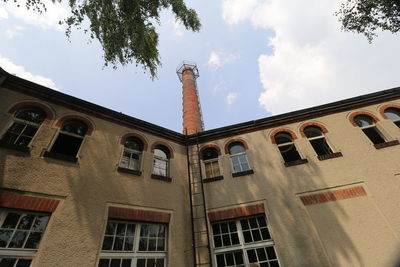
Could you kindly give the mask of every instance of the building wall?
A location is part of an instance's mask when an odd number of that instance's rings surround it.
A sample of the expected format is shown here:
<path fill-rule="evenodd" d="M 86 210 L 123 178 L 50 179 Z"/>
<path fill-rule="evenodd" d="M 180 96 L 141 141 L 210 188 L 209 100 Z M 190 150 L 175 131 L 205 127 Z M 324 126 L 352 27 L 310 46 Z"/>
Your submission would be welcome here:
<path fill-rule="evenodd" d="M 362 109 L 328 115 L 312 120 L 299 122 L 205 143 L 201 146 L 215 144 L 222 150 L 231 139 L 241 139 L 248 144 L 247 154 L 249 162 L 254 174 L 237 177 L 232 177 L 230 156 L 224 153 L 219 158 L 224 180 L 205 184 L 207 207 L 210 211 L 229 209 L 235 207 L 249 205 L 257 201 L 264 203 L 274 239 L 280 255 L 281 263 L 286 266 L 394 266 L 394 262 L 400 259 L 398 255 L 400 230 L 400 199 L 398 195 L 400 187 L 400 166 L 398 162 L 400 155 L 400 149 L 398 145 L 377 149 L 358 127 L 354 127 L 348 119 L 352 113 L 366 111 L 378 116 L 377 128 L 390 140 L 400 140 L 400 130 L 392 121 L 384 119 L 379 111 L 383 104 L 369 106 Z M 344 156 L 320 161 L 307 139 L 301 136 L 300 129 L 304 123 L 317 123 L 326 127 L 328 131 L 325 135 L 334 152 L 341 152 Z M 277 146 L 271 142 L 271 135 L 279 129 L 288 129 L 296 134 L 295 144 L 301 156 L 307 159 L 308 163 L 290 167 L 286 167 Z M 299 197 L 326 191 L 331 191 L 354 186 L 362 186 L 367 192 L 366 196 L 333 201 L 305 206 Z M 399 100 L 390 103 L 400 105 Z"/>
<path fill-rule="evenodd" d="M 4 88 L 0 88 L 0 135 L 12 124 L 12 115 L 7 112 L 12 106 L 22 101 L 35 101 L 48 106 L 54 113 L 54 119 L 47 124 L 42 124 L 30 145 L 30 155 L 7 149 L 0 149 L 0 185 L 3 190 L 15 189 L 29 195 L 59 199 L 60 203 L 52 215 L 32 266 L 96 266 L 98 259 L 107 220 L 107 208 L 113 206 L 155 211 L 172 214 L 168 229 L 167 260 L 168 266 L 188 266 L 192 263 L 190 227 L 189 197 L 187 180 L 186 153 L 185 147 L 165 139 L 116 124 L 33 98 Z M 49 150 L 59 130 L 56 126 L 58 119 L 68 115 L 79 115 L 93 123 L 94 129 L 91 136 L 86 136 L 78 154 L 78 163 L 73 163 L 43 157 L 43 151 Z M 141 176 L 118 172 L 117 169 L 123 148 L 119 141 L 125 133 L 135 133 L 141 135 L 148 144 L 147 151 L 143 151 L 142 170 Z M 166 143 L 172 148 L 174 156 L 170 161 L 172 182 L 167 182 L 151 178 L 153 159 L 151 145 L 160 141 Z M 173 234 L 178 232 L 188 234 Z"/>

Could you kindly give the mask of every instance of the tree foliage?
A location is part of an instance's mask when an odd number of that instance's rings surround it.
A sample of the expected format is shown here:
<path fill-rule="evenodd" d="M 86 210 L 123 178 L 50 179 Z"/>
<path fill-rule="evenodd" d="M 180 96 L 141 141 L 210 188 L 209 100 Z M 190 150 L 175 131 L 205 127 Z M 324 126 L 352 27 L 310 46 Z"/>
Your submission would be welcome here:
<path fill-rule="evenodd" d="M 346 0 L 346 2 L 342 4 L 340 10 L 336 14 L 339 18 L 339 20 L 342 24 L 342 29 L 346 31 L 351 31 L 363 34 L 367 37 L 370 43 L 376 35 L 377 37 L 376 30 L 385 30 L 396 34 L 400 29 L 400 0 Z"/>
<path fill-rule="evenodd" d="M 59 23 L 67 25 L 66 34 L 70 38 L 73 28 L 81 29 L 87 19 L 89 23 L 89 27 L 83 30 L 88 33 L 91 39 L 97 39 L 102 46 L 104 54 L 105 65 L 111 64 L 115 69 L 119 64 L 124 65 L 129 64 L 134 62 L 150 72 L 152 78 L 156 78 L 157 67 L 161 64 L 158 48 L 158 34 L 156 30 L 155 24 L 160 24 L 160 12 L 164 9 L 171 8 L 175 18 L 181 22 L 188 29 L 194 31 L 198 31 L 201 25 L 197 13 L 192 9 L 187 8 L 183 0 L 67 0 L 71 10 L 71 15 Z M 26 0 L 26 8 L 41 12 L 46 11 L 46 7 L 41 0 Z M 14 1 L 18 2 L 18 0 L 4 0 L 5 2 L 10 1 Z"/>

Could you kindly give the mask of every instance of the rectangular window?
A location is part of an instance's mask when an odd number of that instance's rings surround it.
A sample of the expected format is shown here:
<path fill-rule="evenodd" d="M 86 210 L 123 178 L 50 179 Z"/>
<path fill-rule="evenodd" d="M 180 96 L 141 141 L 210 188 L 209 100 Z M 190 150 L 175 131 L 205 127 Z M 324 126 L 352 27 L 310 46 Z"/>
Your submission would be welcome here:
<path fill-rule="evenodd" d="M 204 161 L 205 173 L 206 178 L 211 178 L 220 176 L 220 172 L 219 168 L 218 159 L 210 159 L 212 160 L 208 160 Z"/>
<path fill-rule="evenodd" d="M 165 267 L 166 249 L 166 225 L 160 224 L 141 223 L 126 221 L 108 220 L 103 240 L 101 256 L 100 255 L 99 267 L 145 267 L 149 266 L 154 267 Z"/>
<path fill-rule="evenodd" d="M 243 153 L 239 154 L 231 155 L 231 159 L 233 170 L 234 173 L 246 171 L 251 169 L 248 163 L 247 157 L 245 153 Z"/>
<path fill-rule="evenodd" d="M 39 246 L 40 241 L 42 237 L 50 217 L 50 215 L 48 214 L 4 210 L 0 210 L 0 266 L 29 267 L 33 257 Z"/>
<path fill-rule="evenodd" d="M 121 167 L 128 169 L 140 171 L 140 157 L 141 153 L 136 151 L 135 151 L 125 148 L 121 159 L 120 166 Z"/>
<path fill-rule="evenodd" d="M 252 217 L 248 217 L 235 220 L 212 223 L 212 227 L 214 248 L 216 267 L 241 267 L 250 266 L 271 267 L 280 266 L 276 253 L 274 245 L 275 245 L 269 231 L 265 216 L 261 215 Z"/>
<path fill-rule="evenodd" d="M 365 134 L 373 143 L 374 144 L 379 144 L 384 143 L 387 141 L 382 137 L 384 136 L 380 133 L 376 127 L 369 127 L 367 128 L 363 128 L 362 130 Z"/>

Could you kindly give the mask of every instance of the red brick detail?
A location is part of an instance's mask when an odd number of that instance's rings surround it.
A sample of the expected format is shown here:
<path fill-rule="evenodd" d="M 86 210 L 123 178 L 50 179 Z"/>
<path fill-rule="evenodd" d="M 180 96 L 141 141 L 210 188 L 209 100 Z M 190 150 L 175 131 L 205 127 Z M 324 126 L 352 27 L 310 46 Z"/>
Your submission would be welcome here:
<path fill-rule="evenodd" d="M 154 148 L 155 150 L 156 146 L 161 145 L 165 147 L 169 150 L 169 157 L 170 159 L 174 158 L 174 154 L 172 149 L 170 145 L 165 142 L 161 141 L 156 141 L 158 142 L 153 143 L 151 147 L 151 153 L 154 153 Z"/>
<path fill-rule="evenodd" d="M 40 109 L 44 111 L 46 115 L 46 117 L 43 123 L 45 124 L 49 124 L 50 122 L 54 117 L 54 115 L 50 108 L 45 105 L 42 104 L 37 102 L 27 101 L 28 102 L 23 102 L 15 104 L 14 106 L 9 109 L 8 113 L 16 115 L 15 114 L 16 112 L 22 109 L 34 107 Z"/>
<path fill-rule="evenodd" d="M 208 144 L 200 148 L 200 155 L 202 155 L 203 151 L 208 148 L 215 148 L 219 156 L 220 154 L 221 156 L 221 151 L 219 147 L 217 145 L 213 144 Z"/>
<path fill-rule="evenodd" d="M 183 116 L 183 132 L 188 135 L 203 131 L 202 124 L 201 114 L 199 102 L 196 85 L 196 78 L 193 72 L 190 68 L 188 68 L 182 72 L 182 84 Z"/>
<path fill-rule="evenodd" d="M 122 137 L 120 141 L 120 144 L 123 145 L 125 144 L 125 142 L 128 137 L 135 137 L 139 139 L 143 144 L 143 151 L 147 151 L 148 145 L 144 138 L 140 135 L 135 133 L 128 133 L 123 136 Z"/>
<path fill-rule="evenodd" d="M 384 113 L 386 109 L 391 108 L 395 108 L 399 110 L 400 110 L 400 105 L 390 104 L 386 105 L 382 105 L 384 106 L 380 107 L 379 111 L 382 117 L 386 119 L 388 119 L 385 113 Z"/>
<path fill-rule="evenodd" d="M 276 144 L 275 139 L 276 134 L 283 132 L 288 133 L 290 136 L 291 134 L 292 140 L 298 139 L 297 138 L 296 134 L 291 130 L 289 129 L 277 129 L 275 130 L 270 134 L 271 142 L 274 144 Z"/>
<path fill-rule="evenodd" d="M 373 119 L 374 123 L 375 123 L 379 121 L 378 117 L 373 114 L 369 112 L 355 112 L 353 113 L 349 116 L 349 118 L 350 122 L 353 126 L 358 127 L 358 126 L 354 120 L 355 117 L 359 115 L 365 115 L 369 116 Z"/>
<path fill-rule="evenodd" d="M 87 119 L 83 117 L 75 115 L 67 115 L 69 116 L 65 116 L 59 119 L 56 124 L 57 127 L 61 127 L 64 123 L 70 120 L 78 120 L 83 122 L 88 127 L 88 131 L 87 131 L 86 135 L 90 136 L 92 133 L 94 128 L 92 123 Z"/>
<path fill-rule="evenodd" d="M 321 193 L 302 196 L 300 198 L 302 202 L 305 206 L 328 202 L 333 201 L 342 200 L 346 199 L 359 197 L 364 196 L 367 194 L 365 190 L 362 186 L 357 186 L 355 187 L 337 190 Z"/>
<path fill-rule="evenodd" d="M 254 215 L 259 214 L 264 214 L 265 210 L 264 206 L 261 202 L 260 204 L 251 205 L 249 206 L 241 207 L 225 210 L 216 211 L 208 213 L 208 217 L 210 221 L 211 222 L 224 220 L 242 217 Z"/>
<path fill-rule="evenodd" d="M 248 150 L 248 146 L 247 142 L 240 138 L 236 138 L 229 140 L 225 145 L 224 149 L 225 153 L 225 154 L 229 154 L 229 148 L 232 143 L 238 142 L 242 144 L 246 150 Z"/>
<path fill-rule="evenodd" d="M 153 211 L 149 211 L 136 209 L 125 208 L 115 207 L 109 207 L 108 212 L 108 217 L 114 219 L 128 220 L 137 221 L 152 222 L 165 223 L 169 223 L 171 215 L 172 214 L 166 213 Z"/>
<path fill-rule="evenodd" d="M 300 128 L 300 133 L 302 137 L 306 137 L 305 132 L 304 134 L 304 129 L 309 126 L 315 126 L 321 129 L 324 134 L 326 134 L 328 131 L 326 127 L 321 124 L 314 122 L 311 122 L 303 124 Z"/>
<path fill-rule="evenodd" d="M 0 207 L 20 209 L 28 210 L 32 211 L 49 212 L 54 212 L 57 207 L 60 201 L 58 200 L 36 197 L 22 195 L 9 193 L 2 191 L 0 193 Z"/>

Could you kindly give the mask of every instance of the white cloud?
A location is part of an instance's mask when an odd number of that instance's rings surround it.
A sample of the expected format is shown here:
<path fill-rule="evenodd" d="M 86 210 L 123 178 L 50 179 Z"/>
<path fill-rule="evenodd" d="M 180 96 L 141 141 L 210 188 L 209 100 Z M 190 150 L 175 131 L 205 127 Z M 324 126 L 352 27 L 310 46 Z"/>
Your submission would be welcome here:
<path fill-rule="evenodd" d="M 22 66 L 17 65 L 13 63 L 10 59 L 0 56 L 0 67 L 2 68 L 11 74 L 15 75 L 22 78 L 42 85 L 51 88 L 55 90 L 59 90 L 54 82 L 49 78 L 44 77 L 39 75 L 33 74 L 25 70 L 26 69 Z"/>
<path fill-rule="evenodd" d="M 333 14 L 339 7 L 341 1 L 331 0 L 306 0 L 302 1 L 282 0 L 255 1 L 239 0 L 223 0 L 223 17 L 227 23 L 233 25 L 244 20 L 250 21 L 254 27 L 261 27 L 275 30 L 275 36 L 268 38 L 269 45 L 274 51 L 270 54 L 259 55 L 258 61 L 261 81 L 265 90 L 259 97 L 259 102 L 266 110 L 276 114 L 342 99 L 349 97 L 398 86 L 400 82 L 397 63 L 400 59 L 400 55 L 397 51 L 400 44 L 399 36 L 384 33 L 370 45 L 363 36 L 352 33 L 341 32 L 339 23 Z M 241 4 L 244 8 L 240 9 Z"/>
<path fill-rule="evenodd" d="M 8 14 L 5 8 L 1 7 L 0 8 L 0 19 L 6 19 L 8 18 Z"/>
<path fill-rule="evenodd" d="M 173 24 L 174 34 L 179 37 L 183 35 L 183 27 L 181 23 L 179 21 L 175 20 L 174 20 Z"/>
<path fill-rule="evenodd" d="M 228 94 L 226 98 L 228 106 L 229 105 L 233 104 L 234 100 L 237 98 L 238 94 L 235 92 L 232 92 L 228 93 Z"/>
<path fill-rule="evenodd" d="M 7 14 L 10 14 L 26 23 L 39 27 L 43 29 L 54 29 L 61 30 L 62 26 L 58 23 L 68 16 L 68 12 L 66 8 L 58 1 L 54 1 L 54 3 L 50 0 L 42 0 L 46 7 L 47 11 L 45 11 L 41 14 L 32 10 L 33 9 L 27 10 L 25 6 L 26 4 L 26 0 L 20 0 L 16 2 L 12 1 L 8 1 L 4 6 L 6 8 L 0 8 L 0 19 L 4 11 L 7 19 Z"/>
<path fill-rule="evenodd" d="M 24 28 L 20 26 L 16 26 L 10 29 L 7 29 L 5 32 L 6 37 L 10 39 L 11 39 L 17 36 L 22 36 L 22 32 L 24 29 Z"/>
<path fill-rule="evenodd" d="M 207 64 L 210 66 L 216 69 L 217 69 L 228 63 L 229 63 L 239 58 L 239 55 L 237 54 L 228 54 L 220 52 L 218 52 L 212 51 L 210 55 Z"/>

